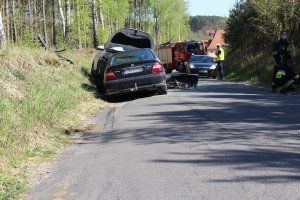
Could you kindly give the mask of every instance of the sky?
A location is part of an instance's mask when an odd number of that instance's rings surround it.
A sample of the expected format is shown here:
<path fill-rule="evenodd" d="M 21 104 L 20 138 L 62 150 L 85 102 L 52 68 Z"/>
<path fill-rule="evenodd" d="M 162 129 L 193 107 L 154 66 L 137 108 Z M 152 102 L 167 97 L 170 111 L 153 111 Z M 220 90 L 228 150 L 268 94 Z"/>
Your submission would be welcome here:
<path fill-rule="evenodd" d="M 237 0 L 188 0 L 189 8 L 189 13 L 191 16 L 200 15 L 207 15 L 211 16 L 213 15 L 217 16 L 228 17 L 229 15 L 229 11 L 234 5 L 236 1 Z"/>

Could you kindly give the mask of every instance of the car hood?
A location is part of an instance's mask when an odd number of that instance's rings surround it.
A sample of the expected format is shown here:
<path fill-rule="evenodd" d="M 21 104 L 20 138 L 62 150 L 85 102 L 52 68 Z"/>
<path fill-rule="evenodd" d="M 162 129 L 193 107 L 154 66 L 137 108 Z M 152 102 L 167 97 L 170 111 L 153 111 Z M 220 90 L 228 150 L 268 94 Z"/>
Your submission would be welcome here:
<path fill-rule="evenodd" d="M 106 49 L 108 49 L 116 47 L 121 47 L 124 49 L 149 48 L 152 49 L 154 48 L 154 43 L 152 38 L 149 33 L 144 32 L 134 29 L 128 28 L 124 28 L 118 30 L 113 33 L 107 41 L 104 47 Z"/>
<path fill-rule="evenodd" d="M 194 62 L 196 63 L 191 62 L 193 63 L 189 63 L 192 64 L 196 67 L 200 67 L 201 69 L 201 67 L 205 68 L 209 68 L 213 65 L 215 64 L 213 63 L 200 63 Z"/>

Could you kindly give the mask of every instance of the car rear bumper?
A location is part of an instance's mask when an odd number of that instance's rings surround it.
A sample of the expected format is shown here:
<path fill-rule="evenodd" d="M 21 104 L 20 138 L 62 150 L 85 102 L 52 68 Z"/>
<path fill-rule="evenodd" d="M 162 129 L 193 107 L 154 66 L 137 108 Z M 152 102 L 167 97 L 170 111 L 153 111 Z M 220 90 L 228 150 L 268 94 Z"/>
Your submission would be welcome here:
<path fill-rule="evenodd" d="M 149 90 L 149 91 L 158 89 L 166 86 L 166 77 L 164 73 L 156 73 L 158 74 L 154 74 L 142 76 L 131 78 L 122 79 L 110 81 L 105 82 L 105 85 L 106 95 L 111 95 L 128 93 L 133 92 Z"/>

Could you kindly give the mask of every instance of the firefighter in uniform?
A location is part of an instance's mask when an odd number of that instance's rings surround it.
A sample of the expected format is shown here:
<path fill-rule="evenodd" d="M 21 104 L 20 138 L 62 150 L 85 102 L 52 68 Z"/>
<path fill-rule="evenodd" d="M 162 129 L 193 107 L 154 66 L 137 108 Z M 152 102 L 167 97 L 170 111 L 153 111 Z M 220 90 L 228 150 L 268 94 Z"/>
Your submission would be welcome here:
<path fill-rule="evenodd" d="M 273 73 L 272 82 L 272 91 L 274 92 L 276 91 L 275 80 L 276 74 L 280 67 L 288 65 L 287 64 L 287 58 L 290 57 L 291 57 L 290 47 L 287 38 L 287 33 L 286 31 L 282 31 L 280 34 L 280 40 L 275 43 L 273 50 L 273 56 L 275 60 L 275 64 Z"/>
<path fill-rule="evenodd" d="M 217 57 L 217 59 L 216 59 L 219 72 L 220 75 L 219 76 L 220 80 L 223 80 L 224 72 L 224 67 L 223 63 L 225 59 L 225 53 L 223 47 L 222 49 L 220 44 L 215 45 L 217 46 L 218 51 L 215 53 Z"/>
<path fill-rule="evenodd" d="M 287 38 L 287 32 L 283 31 L 282 31 L 280 35 L 280 39 L 275 45 L 273 49 L 273 56 L 275 60 L 275 64 L 274 69 L 272 80 L 272 91 L 275 92 L 277 91 L 282 93 L 286 93 L 290 91 L 295 89 L 298 84 L 299 80 L 299 75 L 295 74 L 291 67 L 293 62 L 292 59 L 290 47 Z"/>

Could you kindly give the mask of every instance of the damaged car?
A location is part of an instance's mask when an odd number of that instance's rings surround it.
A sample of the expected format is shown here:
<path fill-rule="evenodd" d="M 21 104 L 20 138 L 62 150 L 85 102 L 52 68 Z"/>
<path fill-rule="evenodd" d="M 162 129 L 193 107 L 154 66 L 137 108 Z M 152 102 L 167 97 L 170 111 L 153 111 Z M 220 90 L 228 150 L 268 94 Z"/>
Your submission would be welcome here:
<path fill-rule="evenodd" d="M 166 75 L 163 67 L 159 59 L 153 51 L 154 44 L 152 38 L 148 33 L 132 29 L 125 28 L 117 31 L 112 34 L 104 46 L 98 48 L 98 51 L 94 58 L 91 73 L 92 78 L 99 92 L 104 94 L 108 97 L 115 95 L 140 91 L 156 91 L 160 94 L 167 94 Z"/>

